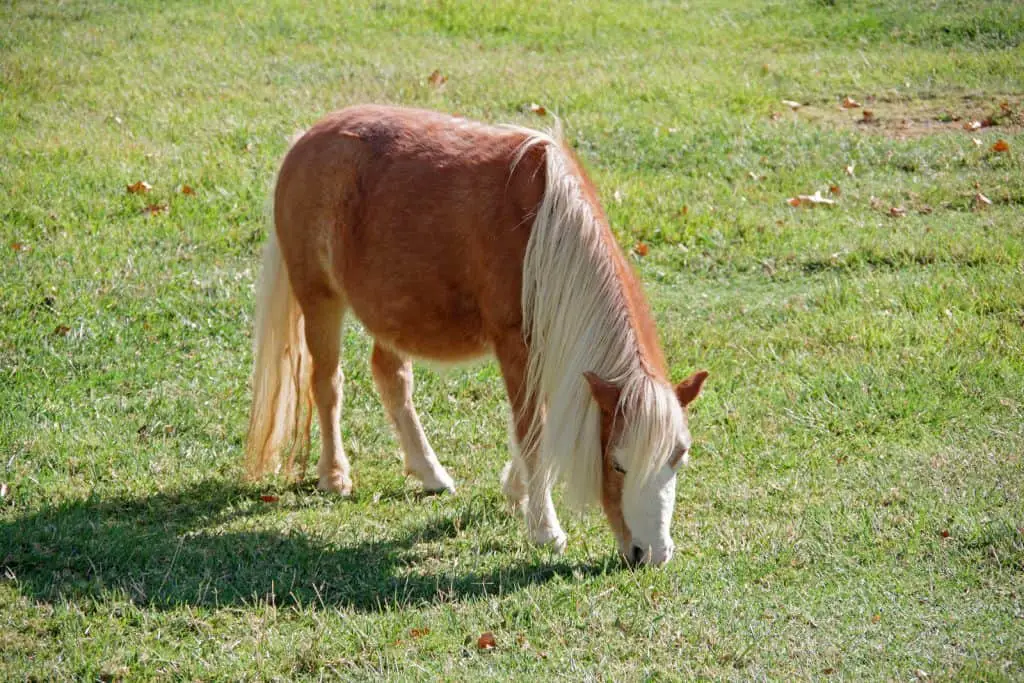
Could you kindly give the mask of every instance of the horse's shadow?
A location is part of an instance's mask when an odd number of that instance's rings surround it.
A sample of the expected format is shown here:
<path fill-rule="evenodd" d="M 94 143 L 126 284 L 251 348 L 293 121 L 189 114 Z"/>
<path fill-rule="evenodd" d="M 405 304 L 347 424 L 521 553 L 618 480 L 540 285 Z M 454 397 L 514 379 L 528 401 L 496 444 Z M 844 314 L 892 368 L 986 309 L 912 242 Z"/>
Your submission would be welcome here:
<path fill-rule="evenodd" d="M 405 525 L 380 540 L 364 540 L 347 544 L 307 536 L 291 518 L 317 513 L 301 503 L 284 516 L 277 514 L 271 524 L 258 518 L 281 510 L 271 505 L 253 505 L 254 490 L 217 481 L 206 481 L 181 490 L 140 497 L 84 499 L 0 522 L 0 580 L 15 580 L 23 596 L 43 602 L 120 597 L 141 605 L 164 608 L 185 604 L 210 607 L 241 606 L 263 603 L 332 606 L 378 612 L 395 606 L 442 602 L 510 592 L 560 576 L 594 575 L 610 569 L 607 564 L 577 564 L 532 553 L 530 558 L 495 567 L 495 562 L 481 563 L 489 569 L 460 571 L 441 561 L 433 574 L 408 570 L 418 545 L 448 539 L 494 514 L 488 501 L 433 518 L 425 524 Z"/>

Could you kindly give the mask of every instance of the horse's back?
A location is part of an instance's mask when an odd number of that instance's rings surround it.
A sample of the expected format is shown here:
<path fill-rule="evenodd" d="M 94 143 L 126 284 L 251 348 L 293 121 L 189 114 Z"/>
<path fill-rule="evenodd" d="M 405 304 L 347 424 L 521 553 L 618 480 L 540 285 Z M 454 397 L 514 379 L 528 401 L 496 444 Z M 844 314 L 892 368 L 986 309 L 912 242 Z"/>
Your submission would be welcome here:
<path fill-rule="evenodd" d="M 374 336 L 397 349 L 429 358 L 456 359 L 484 352 L 492 340 L 521 324 L 522 264 L 534 212 L 544 193 L 543 147 L 531 148 L 518 164 L 514 163 L 528 135 L 518 130 L 488 126 L 432 112 L 380 106 L 360 106 L 334 113 L 312 127 L 291 149 L 282 166 L 275 195 L 275 223 L 299 302 L 325 295 L 341 297 Z"/>

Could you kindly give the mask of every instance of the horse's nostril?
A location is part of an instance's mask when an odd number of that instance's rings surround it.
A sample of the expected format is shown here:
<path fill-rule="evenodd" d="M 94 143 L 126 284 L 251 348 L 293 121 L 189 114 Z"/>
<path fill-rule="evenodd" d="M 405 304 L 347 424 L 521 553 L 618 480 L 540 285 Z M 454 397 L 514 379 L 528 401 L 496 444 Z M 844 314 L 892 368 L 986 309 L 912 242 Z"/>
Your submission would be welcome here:
<path fill-rule="evenodd" d="M 631 564 L 637 565 L 641 563 L 643 559 L 644 555 L 643 549 L 639 546 L 633 545 L 631 553 Z"/>

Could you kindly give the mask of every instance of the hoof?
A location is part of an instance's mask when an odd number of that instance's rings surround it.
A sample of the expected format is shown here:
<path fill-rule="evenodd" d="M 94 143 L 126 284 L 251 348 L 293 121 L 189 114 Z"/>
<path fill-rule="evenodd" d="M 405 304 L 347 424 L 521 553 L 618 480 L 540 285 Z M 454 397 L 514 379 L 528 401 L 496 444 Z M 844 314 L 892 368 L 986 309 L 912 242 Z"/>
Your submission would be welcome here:
<path fill-rule="evenodd" d="M 317 488 L 322 491 L 339 494 L 346 497 L 352 494 L 352 482 L 351 478 L 339 474 L 330 476 L 321 476 L 318 483 Z"/>
<path fill-rule="evenodd" d="M 554 554 L 559 555 L 563 554 L 567 546 L 567 536 L 564 531 L 558 528 L 554 529 L 546 528 L 537 533 L 533 534 L 533 539 L 534 543 L 540 546 L 546 546 L 550 548 Z"/>
<path fill-rule="evenodd" d="M 438 471 L 422 474 L 418 472 L 406 470 L 406 474 L 413 476 L 421 481 L 424 491 L 429 494 L 440 494 L 444 493 L 455 494 L 456 488 L 453 480 L 442 467 Z"/>

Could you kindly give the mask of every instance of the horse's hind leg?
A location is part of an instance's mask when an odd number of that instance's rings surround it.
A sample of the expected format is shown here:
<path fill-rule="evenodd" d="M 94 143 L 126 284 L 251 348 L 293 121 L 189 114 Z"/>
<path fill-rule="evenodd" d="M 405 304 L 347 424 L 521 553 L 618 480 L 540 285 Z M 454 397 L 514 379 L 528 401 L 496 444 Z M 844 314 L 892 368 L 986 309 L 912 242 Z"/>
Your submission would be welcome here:
<path fill-rule="evenodd" d="M 314 398 L 317 406 L 322 439 L 322 451 L 318 465 L 319 489 L 347 495 L 351 493 L 352 485 L 349 462 L 344 453 L 340 431 L 340 419 L 344 376 L 340 366 L 342 324 L 345 308 L 343 300 L 333 297 L 321 297 L 309 302 L 302 302 L 305 328 L 306 343 L 312 357 L 312 383 Z"/>
<path fill-rule="evenodd" d="M 539 545 L 551 544 L 555 551 L 561 553 L 566 548 L 567 538 L 561 527 L 554 508 L 551 495 L 551 481 L 542 473 L 538 439 L 527 439 L 535 414 L 533 403 L 525 398 L 525 380 L 527 364 L 527 348 L 519 331 L 515 330 L 495 344 L 495 350 L 498 357 L 513 413 L 512 461 L 503 474 L 503 491 L 511 498 L 517 495 L 523 502 L 522 491 L 526 492 L 524 512 L 531 539 Z"/>
<path fill-rule="evenodd" d="M 426 438 L 412 400 L 414 380 L 411 362 L 377 343 L 374 347 L 371 362 L 373 376 L 383 404 L 399 438 L 404 455 L 406 472 L 421 480 L 425 489 L 430 492 L 455 491 L 454 482 L 441 464 Z"/>

